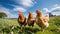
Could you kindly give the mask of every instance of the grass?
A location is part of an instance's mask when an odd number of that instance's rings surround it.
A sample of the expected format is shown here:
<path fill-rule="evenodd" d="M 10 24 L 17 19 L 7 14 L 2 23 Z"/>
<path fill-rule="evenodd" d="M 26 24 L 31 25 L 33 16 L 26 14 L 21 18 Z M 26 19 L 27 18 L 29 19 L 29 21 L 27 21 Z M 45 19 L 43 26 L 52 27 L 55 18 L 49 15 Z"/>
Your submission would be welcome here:
<path fill-rule="evenodd" d="M 43 31 L 43 32 L 39 30 L 40 27 L 39 26 L 35 24 L 33 28 L 28 26 L 27 26 L 24 28 L 23 26 L 21 31 L 18 23 L 17 20 L 18 19 L 14 19 L 12 20 L 13 19 L 8 19 L 0 18 L 0 33 L 7 34 L 9 34 L 12 30 L 14 33 L 15 34 L 24 34 L 22 33 L 27 34 L 60 34 L 60 16 L 56 16 L 58 17 L 50 17 L 49 23 L 49 27 Z M 14 26 L 14 27 L 13 31 L 12 28 L 11 30 L 12 26 Z"/>

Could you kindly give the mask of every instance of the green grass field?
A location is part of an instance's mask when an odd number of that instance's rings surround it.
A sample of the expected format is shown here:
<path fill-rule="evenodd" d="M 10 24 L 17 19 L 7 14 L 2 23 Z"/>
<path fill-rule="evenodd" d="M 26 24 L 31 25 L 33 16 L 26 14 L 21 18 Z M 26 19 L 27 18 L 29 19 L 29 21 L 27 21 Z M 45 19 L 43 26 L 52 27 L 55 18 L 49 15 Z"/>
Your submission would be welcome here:
<path fill-rule="evenodd" d="M 12 32 L 13 30 L 14 34 L 23 34 L 21 33 L 27 34 L 60 34 L 60 16 L 56 16 L 58 17 L 50 17 L 49 23 L 49 27 L 43 31 L 43 32 L 39 30 L 40 27 L 39 26 L 35 24 L 33 28 L 28 26 L 24 27 L 26 28 L 22 27 L 22 30 L 20 30 L 19 25 L 17 21 L 17 19 L 8 19 L 0 18 L 0 33 L 5 34 L 10 34 L 11 30 Z M 15 27 L 12 31 L 11 27 L 14 26 Z M 23 32 L 21 32 L 21 31 L 22 31 Z"/>

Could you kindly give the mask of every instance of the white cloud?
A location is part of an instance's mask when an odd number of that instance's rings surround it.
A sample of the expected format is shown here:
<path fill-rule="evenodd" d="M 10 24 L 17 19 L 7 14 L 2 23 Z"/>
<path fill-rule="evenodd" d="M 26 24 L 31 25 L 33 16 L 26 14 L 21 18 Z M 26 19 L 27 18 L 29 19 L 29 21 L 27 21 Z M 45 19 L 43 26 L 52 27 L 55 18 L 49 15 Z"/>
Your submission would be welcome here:
<path fill-rule="evenodd" d="M 21 7 L 16 7 L 12 10 L 17 11 L 25 12 L 27 10 Z"/>
<path fill-rule="evenodd" d="M 13 11 L 18 11 L 25 12 L 26 10 L 26 9 L 20 6 L 12 5 L 10 6 L 14 6 Z"/>
<path fill-rule="evenodd" d="M 55 7 L 59 5 L 57 4 L 56 4 L 52 6 L 54 6 Z"/>
<path fill-rule="evenodd" d="M 48 8 L 43 8 L 44 11 L 48 12 L 49 11 Z"/>
<path fill-rule="evenodd" d="M 8 18 L 17 18 L 17 16 L 10 13 L 10 10 L 0 5 L 0 12 L 2 12 L 6 13 Z"/>
<path fill-rule="evenodd" d="M 16 3 L 21 4 L 24 6 L 29 7 L 35 5 L 33 4 L 37 2 L 33 2 L 33 0 L 14 0 Z"/>
<path fill-rule="evenodd" d="M 21 3 L 25 6 L 32 6 L 33 4 L 32 0 L 21 0 Z"/>
<path fill-rule="evenodd" d="M 52 8 L 48 11 L 52 12 L 53 15 L 60 15 L 60 6 L 58 6 L 53 8 Z M 56 12 L 53 12 L 54 11 Z"/>
<path fill-rule="evenodd" d="M 52 6 L 54 7 L 59 7 L 60 5 L 56 4 L 54 5 Z"/>
<path fill-rule="evenodd" d="M 57 9 L 60 9 L 60 6 L 56 6 L 56 7 L 50 9 L 50 12 Z"/>
<path fill-rule="evenodd" d="M 60 15 L 60 11 L 59 13 L 60 9 L 60 5 L 56 4 L 52 7 L 52 8 L 48 10 L 48 8 L 43 8 L 44 11 L 49 12 L 50 12 L 54 15 Z M 57 12 L 52 12 L 55 11 Z"/>
<path fill-rule="evenodd" d="M 51 12 L 58 9 L 60 10 L 60 5 L 56 4 L 54 5 L 53 6 L 50 10 L 49 8 L 49 12 Z"/>
<path fill-rule="evenodd" d="M 60 11 L 60 5 L 56 4 L 50 9 L 46 8 L 43 8 L 44 11 L 48 12 L 52 12 L 54 10 L 59 9 Z"/>

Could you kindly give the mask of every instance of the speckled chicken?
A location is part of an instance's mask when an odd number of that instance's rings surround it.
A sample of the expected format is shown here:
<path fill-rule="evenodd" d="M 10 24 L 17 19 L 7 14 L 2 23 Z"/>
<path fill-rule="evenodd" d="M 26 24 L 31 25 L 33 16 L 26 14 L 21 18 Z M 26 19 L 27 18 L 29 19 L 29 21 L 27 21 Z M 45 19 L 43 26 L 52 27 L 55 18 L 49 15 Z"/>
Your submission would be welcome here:
<path fill-rule="evenodd" d="M 48 24 L 49 19 L 49 15 L 47 14 L 45 17 L 43 16 L 41 11 L 40 10 L 36 10 L 36 15 L 37 13 L 36 19 L 36 23 L 40 28 L 41 26 L 42 31 L 44 28 L 48 28 L 49 26 L 49 22 Z"/>

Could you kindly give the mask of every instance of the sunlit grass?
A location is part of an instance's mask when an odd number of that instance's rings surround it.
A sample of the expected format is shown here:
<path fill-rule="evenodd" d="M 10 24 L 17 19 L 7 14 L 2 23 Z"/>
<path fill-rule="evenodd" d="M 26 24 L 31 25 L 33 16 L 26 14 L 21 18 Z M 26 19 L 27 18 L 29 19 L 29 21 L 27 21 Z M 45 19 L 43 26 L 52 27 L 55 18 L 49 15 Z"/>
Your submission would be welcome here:
<path fill-rule="evenodd" d="M 28 26 L 28 24 L 25 28 L 25 30 L 23 26 L 22 31 L 24 32 L 22 33 L 28 34 L 32 34 L 33 33 L 36 34 L 60 34 L 60 17 L 50 17 L 49 23 L 49 27 L 48 28 L 43 31 L 45 32 L 39 31 L 39 27 L 40 28 L 37 24 L 36 26 L 36 22 L 33 28 Z M 13 19 L 12 21 L 12 19 L 8 19 L 0 18 L 0 32 L 2 33 L 4 30 L 4 34 L 8 34 L 10 30 L 9 31 L 10 26 L 15 26 L 15 28 L 13 30 L 14 34 L 21 34 L 22 32 L 18 32 L 20 31 L 19 25 L 17 21 L 17 19 Z M 28 32 L 33 32 L 31 33 Z"/>

